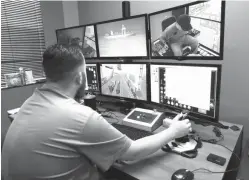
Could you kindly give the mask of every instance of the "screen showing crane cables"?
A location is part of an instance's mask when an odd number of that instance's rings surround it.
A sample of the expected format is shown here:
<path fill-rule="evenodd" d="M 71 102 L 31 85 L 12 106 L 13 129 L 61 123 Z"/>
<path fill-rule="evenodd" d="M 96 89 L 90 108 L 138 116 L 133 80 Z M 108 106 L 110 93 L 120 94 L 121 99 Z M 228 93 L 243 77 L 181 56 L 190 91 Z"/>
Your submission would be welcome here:
<path fill-rule="evenodd" d="M 141 100 L 147 100 L 147 71 L 146 64 L 100 64 L 101 87 L 101 94 L 104 95 L 117 97 Z"/>

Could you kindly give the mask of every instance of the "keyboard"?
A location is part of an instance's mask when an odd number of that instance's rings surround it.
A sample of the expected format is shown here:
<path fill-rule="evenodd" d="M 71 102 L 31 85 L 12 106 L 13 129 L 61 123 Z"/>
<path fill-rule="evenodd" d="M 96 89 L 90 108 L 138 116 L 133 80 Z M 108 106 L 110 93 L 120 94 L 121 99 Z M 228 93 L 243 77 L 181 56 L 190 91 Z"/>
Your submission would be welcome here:
<path fill-rule="evenodd" d="M 124 134 L 131 139 L 134 140 L 140 139 L 148 136 L 152 135 L 153 133 L 139 129 L 123 125 L 119 124 L 112 124 L 113 128 L 114 127 L 122 133 Z"/>

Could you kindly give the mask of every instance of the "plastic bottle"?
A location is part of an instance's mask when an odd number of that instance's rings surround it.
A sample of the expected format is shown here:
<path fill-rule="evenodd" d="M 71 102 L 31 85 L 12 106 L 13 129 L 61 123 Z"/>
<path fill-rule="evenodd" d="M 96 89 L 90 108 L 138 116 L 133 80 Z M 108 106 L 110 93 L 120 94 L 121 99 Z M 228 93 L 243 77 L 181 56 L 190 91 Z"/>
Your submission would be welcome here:
<path fill-rule="evenodd" d="M 21 66 L 19 69 L 19 72 L 21 76 L 22 85 L 23 85 L 27 84 L 25 82 L 25 78 L 24 75 L 25 77 L 24 70 Z"/>

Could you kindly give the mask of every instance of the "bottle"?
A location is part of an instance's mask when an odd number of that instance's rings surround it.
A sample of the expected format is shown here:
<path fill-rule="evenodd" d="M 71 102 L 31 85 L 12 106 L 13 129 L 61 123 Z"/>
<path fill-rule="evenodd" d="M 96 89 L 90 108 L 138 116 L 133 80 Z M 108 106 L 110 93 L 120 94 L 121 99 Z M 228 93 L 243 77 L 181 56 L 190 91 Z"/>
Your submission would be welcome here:
<path fill-rule="evenodd" d="M 25 83 L 25 79 L 24 75 L 25 77 L 24 70 L 21 66 L 19 69 L 20 76 L 21 74 L 21 79 L 22 85 L 23 85 L 27 84 Z"/>
<path fill-rule="evenodd" d="M 27 84 L 31 84 L 34 83 L 33 74 L 31 69 L 25 69 L 24 74 L 24 78 L 26 86 Z"/>

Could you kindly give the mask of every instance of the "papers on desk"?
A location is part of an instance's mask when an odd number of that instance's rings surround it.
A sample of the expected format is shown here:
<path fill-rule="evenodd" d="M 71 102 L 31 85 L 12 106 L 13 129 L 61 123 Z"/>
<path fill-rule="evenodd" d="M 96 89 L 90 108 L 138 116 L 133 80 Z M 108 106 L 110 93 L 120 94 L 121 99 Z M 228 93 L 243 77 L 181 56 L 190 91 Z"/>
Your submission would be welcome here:
<path fill-rule="evenodd" d="M 16 108 L 14 109 L 9 110 L 6 112 L 10 115 L 16 114 L 20 109 L 21 108 Z"/>

